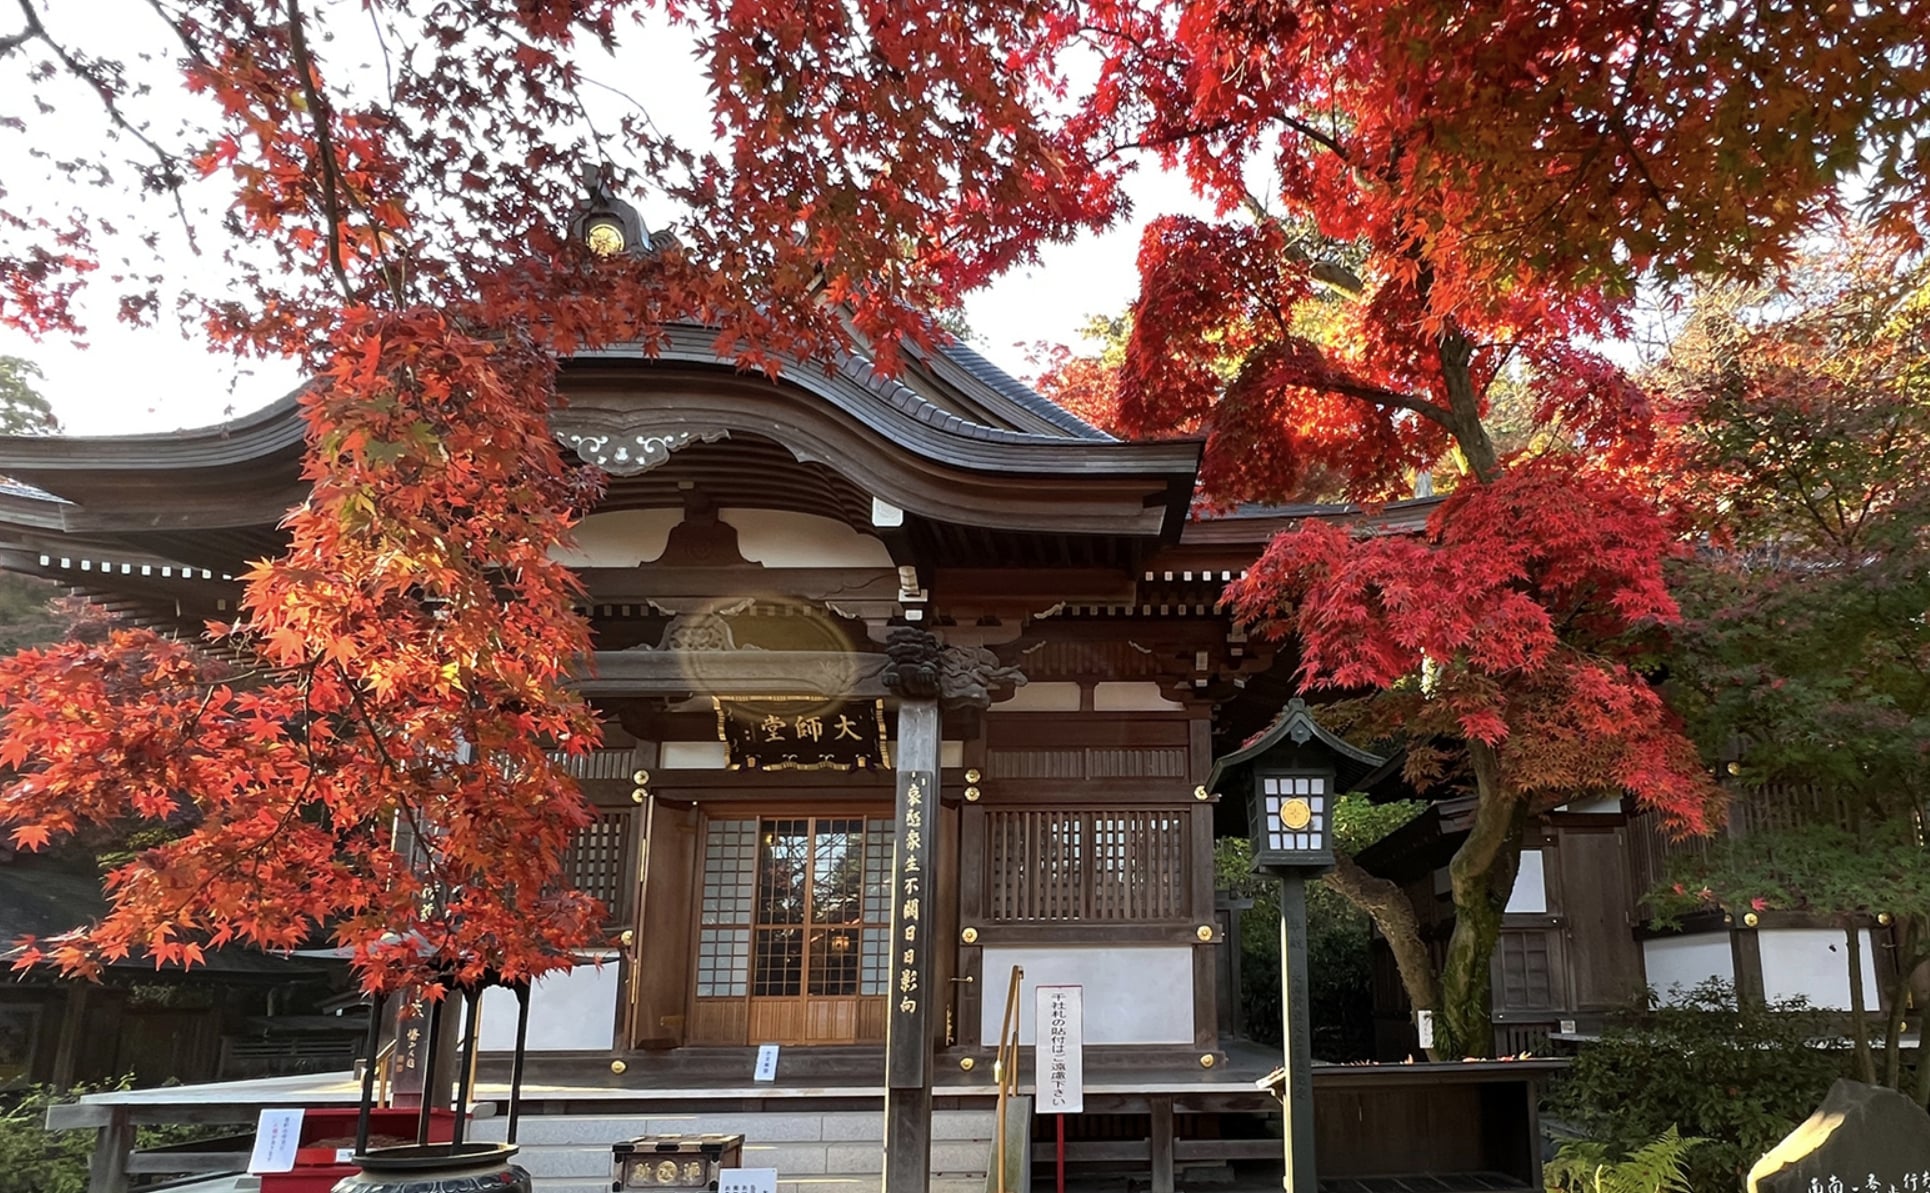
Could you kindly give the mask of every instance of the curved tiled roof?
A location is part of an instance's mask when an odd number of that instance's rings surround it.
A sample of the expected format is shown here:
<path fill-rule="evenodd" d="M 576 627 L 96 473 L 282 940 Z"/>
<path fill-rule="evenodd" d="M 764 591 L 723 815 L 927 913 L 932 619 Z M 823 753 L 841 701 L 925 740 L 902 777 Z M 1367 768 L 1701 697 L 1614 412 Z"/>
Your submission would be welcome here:
<path fill-rule="evenodd" d="M 1010 375 L 961 341 L 953 340 L 937 349 L 940 355 L 955 364 L 992 394 L 1053 425 L 1072 437 L 1105 441 L 1116 438 L 1081 419 Z"/>

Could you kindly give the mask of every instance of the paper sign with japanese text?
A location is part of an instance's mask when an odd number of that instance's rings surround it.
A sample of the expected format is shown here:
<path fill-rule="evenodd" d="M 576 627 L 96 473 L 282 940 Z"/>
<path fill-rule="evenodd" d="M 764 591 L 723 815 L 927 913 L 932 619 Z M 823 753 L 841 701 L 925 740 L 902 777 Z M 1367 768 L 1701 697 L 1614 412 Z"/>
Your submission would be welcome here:
<path fill-rule="evenodd" d="M 247 1169 L 250 1174 L 287 1173 L 294 1169 L 305 1113 L 301 1108 L 269 1108 L 260 1111 L 254 1145 Z"/>
<path fill-rule="evenodd" d="M 1083 987 L 1079 985 L 1039 985 L 1035 991 L 1035 1036 L 1036 1112 L 1040 1114 L 1074 1114 L 1083 1112 Z"/>

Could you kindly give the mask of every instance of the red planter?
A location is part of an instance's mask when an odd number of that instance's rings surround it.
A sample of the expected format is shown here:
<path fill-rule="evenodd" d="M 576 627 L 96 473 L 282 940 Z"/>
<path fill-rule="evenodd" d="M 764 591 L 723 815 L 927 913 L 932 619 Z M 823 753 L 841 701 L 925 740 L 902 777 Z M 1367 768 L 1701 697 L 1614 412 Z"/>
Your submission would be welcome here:
<path fill-rule="evenodd" d="M 293 1171 L 261 1174 L 261 1193 L 329 1193 L 337 1182 L 360 1171 L 354 1164 L 337 1162 L 337 1147 L 352 1149 L 358 1125 L 358 1110 L 353 1107 L 306 1108 Z M 370 1111 L 371 1147 L 378 1136 L 389 1136 L 415 1143 L 420 1113 L 414 1109 L 383 1108 Z M 445 1143 L 453 1139 L 454 1115 L 452 1110 L 430 1111 L 429 1142 Z M 310 1145 L 335 1140 L 346 1141 L 318 1146 Z"/>

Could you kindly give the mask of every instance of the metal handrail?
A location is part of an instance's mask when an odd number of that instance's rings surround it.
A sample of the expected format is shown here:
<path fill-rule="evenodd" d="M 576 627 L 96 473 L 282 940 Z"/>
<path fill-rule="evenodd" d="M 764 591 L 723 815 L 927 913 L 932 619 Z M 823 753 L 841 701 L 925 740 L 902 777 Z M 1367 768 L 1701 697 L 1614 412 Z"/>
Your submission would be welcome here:
<path fill-rule="evenodd" d="M 1015 964 L 1011 970 L 994 1068 L 997 1091 L 995 1106 L 995 1163 L 997 1174 L 996 1193 L 1007 1193 L 1006 1130 L 1008 1099 L 1018 1092 L 1019 1028 L 1018 1002 L 1023 980 L 1023 968 Z"/>
<path fill-rule="evenodd" d="M 374 1062 L 377 1076 L 378 1092 L 373 1104 L 378 1107 L 388 1107 L 391 1103 L 391 1081 L 393 1073 L 394 1055 L 398 1041 L 393 1038 L 379 1049 Z"/>

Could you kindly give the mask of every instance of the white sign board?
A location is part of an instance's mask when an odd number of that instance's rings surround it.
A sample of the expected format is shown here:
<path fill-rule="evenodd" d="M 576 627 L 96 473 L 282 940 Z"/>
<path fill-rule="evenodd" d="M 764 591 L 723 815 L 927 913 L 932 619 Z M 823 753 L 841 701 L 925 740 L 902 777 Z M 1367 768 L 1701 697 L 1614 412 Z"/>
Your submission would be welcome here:
<path fill-rule="evenodd" d="M 252 1174 L 285 1173 L 293 1171 L 305 1112 L 299 1108 L 287 1109 L 262 1109 L 259 1114 L 257 1132 L 247 1171 Z"/>
<path fill-rule="evenodd" d="M 779 1044 L 764 1044 L 759 1047 L 754 1070 L 754 1082 L 775 1082 L 779 1053 Z"/>
<path fill-rule="evenodd" d="M 1435 1044 L 1434 1019 L 1434 1012 L 1430 1010 L 1418 1010 L 1416 1016 L 1418 1043 L 1419 1047 L 1424 1050 L 1433 1048 Z"/>
<path fill-rule="evenodd" d="M 1083 985 L 1041 985 L 1036 987 L 1034 1071 L 1036 1075 L 1036 1112 L 1042 1114 L 1071 1114 L 1083 1112 Z"/>
<path fill-rule="evenodd" d="M 776 1193 L 777 1169 L 758 1169 L 728 1168 L 719 1170 L 718 1193 Z"/>

